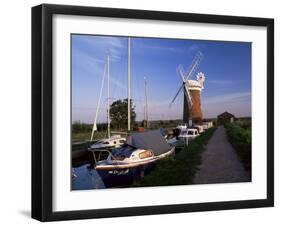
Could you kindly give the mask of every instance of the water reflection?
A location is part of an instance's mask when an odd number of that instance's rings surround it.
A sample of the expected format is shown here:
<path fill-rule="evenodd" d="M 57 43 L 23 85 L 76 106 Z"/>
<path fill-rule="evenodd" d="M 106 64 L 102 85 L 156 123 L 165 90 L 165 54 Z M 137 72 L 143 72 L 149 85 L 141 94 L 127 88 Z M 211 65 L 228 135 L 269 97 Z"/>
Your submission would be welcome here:
<path fill-rule="evenodd" d="M 105 188 L 105 186 L 101 178 L 95 169 L 88 168 L 89 165 L 88 164 L 75 168 L 73 168 L 73 172 L 75 176 L 72 179 L 72 190 L 77 190 L 94 189 L 98 189 Z"/>

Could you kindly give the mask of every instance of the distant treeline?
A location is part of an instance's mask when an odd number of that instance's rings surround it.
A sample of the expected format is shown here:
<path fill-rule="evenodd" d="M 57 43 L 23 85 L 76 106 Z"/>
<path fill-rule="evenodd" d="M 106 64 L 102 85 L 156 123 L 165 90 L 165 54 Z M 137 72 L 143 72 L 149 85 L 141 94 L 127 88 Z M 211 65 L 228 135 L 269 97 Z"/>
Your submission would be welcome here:
<path fill-rule="evenodd" d="M 155 120 L 153 121 L 149 121 L 149 129 L 167 128 L 171 128 L 175 127 L 179 124 L 182 123 L 182 120 Z M 87 133 L 91 132 L 93 125 L 93 124 L 82 123 L 78 121 L 72 123 L 72 133 Z M 98 124 L 97 125 L 97 130 L 100 131 L 106 131 L 107 129 L 107 123 L 100 123 Z M 138 121 L 134 123 L 133 128 L 133 129 L 137 129 L 139 127 L 143 127 L 144 125 L 144 121 Z M 114 130 L 126 130 L 126 126 L 124 126 L 121 128 L 117 126 L 113 125 L 111 125 L 111 129 Z"/>
<path fill-rule="evenodd" d="M 72 133 L 82 133 L 91 132 L 93 125 L 94 124 L 90 124 L 82 123 L 78 121 L 72 124 Z M 97 129 L 100 131 L 105 131 L 107 128 L 107 123 L 99 123 L 101 124 L 97 124 Z"/>
<path fill-rule="evenodd" d="M 176 119 L 174 120 L 157 120 L 149 121 L 148 124 L 149 125 L 149 129 L 168 128 L 173 128 L 182 123 L 183 121 L 180 119 Z M 72 132 L 75 133 L 87 133 L 91 132 L 93 124 L 83 123 L 79 121 L 75 121 L 72 125 Z M 127 124 L 125 124 L 121 127 L 117 126 L 118 125 L 111 124 L 111 129 L 113 130 L 122 131 L 126 131 L 127 128 Z M 100 123 L 98 124 L 97 125 L 97 130 L 100 131 L 106 131 L 107 129 L 107 123 Z M 143 127 L 144 125 L 144 121 L 137 121 L 133 123 L 132 127 L 133 129 L 137 129 L 139 127 Z M 239 120 L 237 121 L 243 121 L 243 122 L 247 127 L 247 123 L 251 123 L 251 117 L 242 117 L 237 119 Z M 214 118 L 210 118 L 208 119 L 203 120 L 206 121 L 214 121 L 215 123 L 216 119 Z"/>

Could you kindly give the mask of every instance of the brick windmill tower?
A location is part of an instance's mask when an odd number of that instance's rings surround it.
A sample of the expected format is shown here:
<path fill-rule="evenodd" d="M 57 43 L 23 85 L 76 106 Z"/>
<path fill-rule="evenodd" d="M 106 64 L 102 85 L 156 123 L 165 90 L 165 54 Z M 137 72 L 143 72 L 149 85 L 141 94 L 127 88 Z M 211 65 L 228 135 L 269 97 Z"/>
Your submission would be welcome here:
<path fill-rule="evenodd" d="M 201 108 L 201 93 L 204 88 L 204 84 L 205 78 L 204 74 L 200 71 L 197 75 L 197 80 L 190 79 L 193 74 L 194 74 L 200 63 L 202 59 L 203 55 L 201 52 L 198 52 L 194 58 L 190 66 L 186 72 L 187 73 L 184 73 L 183 66 L 181 65 L 177 68 L 177 72 L 181 77 L 183 82 L 178 91 L 176 95 L 170 104 L 170 107 L 182 89 L 184 93 L 183 114 L 183 121 L 189 124 L 190 127 L 193 123 L 201 123 L 202 121 L 203 116 Z"/>

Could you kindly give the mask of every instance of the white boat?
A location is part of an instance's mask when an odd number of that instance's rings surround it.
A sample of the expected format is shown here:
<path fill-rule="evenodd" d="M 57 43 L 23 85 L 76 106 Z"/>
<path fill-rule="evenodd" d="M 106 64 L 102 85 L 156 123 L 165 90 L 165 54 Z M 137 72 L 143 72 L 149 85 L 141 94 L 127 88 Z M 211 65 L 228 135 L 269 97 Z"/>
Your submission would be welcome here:
<path fill-rule="evenodd" d="M 154 153 L 152 149 L 135 149 L 135 148 L 128 145 L 126 145 L 120 149 L 118 148 L 114 149 L 109 155 L 107 159 L 105 160 L 100 161 L 96 164 L 95 169 L 100 171 L 105 170 L 117 170 L 116 173 L 119 170 L 129 169 L 142 166 L 149 164 L 173 154 L 174 152 L 174 147 L 170 147 L 170 150 L 164 153 L 158 155 L 154 155 Z M 110 172 L 108 173 L 112 174 L 115 172 Z"/>
<path fill-rule="evenodd" d="M 203 125 L 199 125 L 195 124 L 193 127 L 198 130 L 199 133 L 203 133 L 204 131 L 204 126 Z"/>
<path fill-rule="evenodd" d="M 163 136 L 160 130 L 152 130 L 141 133 L 132 133 L 128 138 L 126 143 L 123 147 L 117 148 L 109 152 L 107 159 L 100 161 L 96 162 L 95 168 L 102 178 L 105 184 L 110 186 L 117 182 L 119 183 L 125 180 L 133 180 L 137 178 L 143 174 L 152 167 L 155 162 L 166 157 L 173 155 L 175 152 L 175 147 L 169 145 Z"/>
<path fill-rule="evenodd" d="M 116 148 L 121 146 L 125 143 L 126 139 L 120 135 L 113 135 L 111 137 L 99 140 L 93 144 L 91 146 L 90 144 L 89 150 L 102 149 L 107 149 Z"/>
<path fill-rule="evenodd" d="M 173 137 L 172 137 L 168 139 L 167 140 L 168 143 L 174 146 L 181 146 L 184 144 L 185 146 L 188 145 L 188 141 L 195 138 L 200 135 L 198 127 L 190 128 L 188 128 L 187 124 L 180 124 L 182 125 L 178 125 L 173 131 Z M 200 128 L 203 129 L 203 127 Z"/>
<path fill-rule="evenodd" d="M 193 128 L 186 128 L 188 129 L 183 129 L 181 130 L 179 135 L 178 138 L 184 140 L 187 138 L 188 140 L 193 139 L 200 135 L 197 129 Z"/>

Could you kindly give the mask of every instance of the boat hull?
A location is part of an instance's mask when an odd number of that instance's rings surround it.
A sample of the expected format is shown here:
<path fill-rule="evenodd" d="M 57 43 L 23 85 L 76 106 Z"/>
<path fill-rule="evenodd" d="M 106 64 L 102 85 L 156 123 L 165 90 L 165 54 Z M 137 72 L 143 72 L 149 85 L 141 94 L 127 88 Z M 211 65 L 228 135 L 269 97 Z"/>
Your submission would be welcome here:
<path fill-rule="evenodd" d="M 175 152 L 175 147 L 173 147 L 170 151 L 157 157 L 151 158 L 148 160 L 141 161 L 121 164 L 106 164 L 107 161 L 105 160 L 95 167 L 98 173 L 102 179 L 106 187 L 111 187 L 124 185 L 131 184 L 133 181 L 141 179 L 148 172 L 154 167 L 156 162 L 159 160 L 174 154 Z"/>
<path fill-rule="evenodd" d="M 97 171 L 106 187 L 114 187 L 123 186 L 131 184 L 135 181 L 139 180 L 155 166 L 156 165 L 152 162 L 145 165 L 127 168 L 118 168 L 110 170 L 97 170 Z"/>

